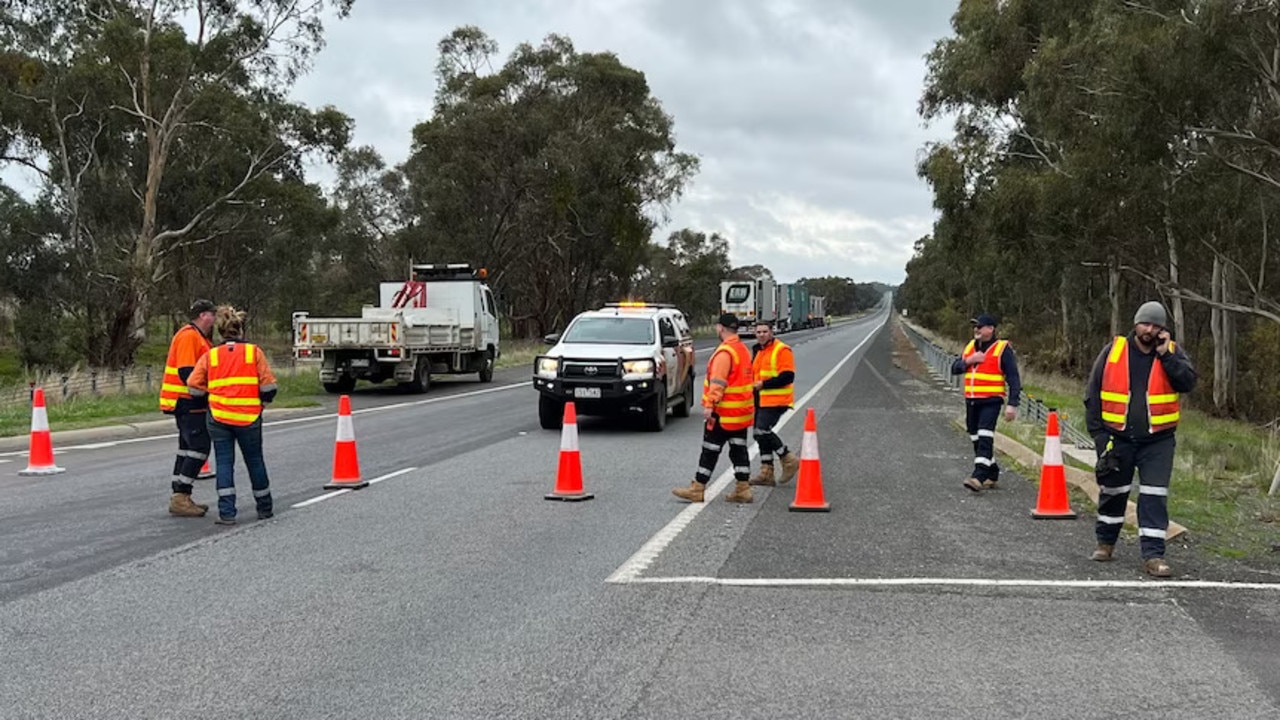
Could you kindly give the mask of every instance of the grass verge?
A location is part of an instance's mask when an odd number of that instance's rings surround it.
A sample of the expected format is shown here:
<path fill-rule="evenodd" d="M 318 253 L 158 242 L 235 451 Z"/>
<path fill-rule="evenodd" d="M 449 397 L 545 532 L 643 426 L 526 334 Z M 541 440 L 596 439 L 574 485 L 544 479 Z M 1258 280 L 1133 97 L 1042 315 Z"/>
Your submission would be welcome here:
<path fill-rule="evenodd" d="M 51 430 L 57 431 L 160 420 L 166 417 L 158 409 L 158 393 L 129 393 L 100 396 L 78 396 L 50 403 L 47 409 Z M 269 407 L 282 408 L 314 407 L 320 404 L 316 396 L 323 392 L 315 369 L 299 367 L 295 375 L 289 369 L 277 370 L 280 389 L 276 399 Z M 14 405 L 0 408 L 0 438 L 30 433 L 31 408 L 21 405 Z"/>

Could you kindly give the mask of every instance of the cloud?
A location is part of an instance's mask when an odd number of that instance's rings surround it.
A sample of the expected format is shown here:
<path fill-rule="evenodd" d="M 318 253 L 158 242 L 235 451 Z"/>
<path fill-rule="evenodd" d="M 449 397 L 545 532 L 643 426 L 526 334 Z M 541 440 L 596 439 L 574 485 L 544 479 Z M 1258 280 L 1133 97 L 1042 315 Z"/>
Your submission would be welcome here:
<path fill-rule="evenodd" d="M 901 282 L 913 243 L 929 230 L 934 216 L 928 187 L 914 175 L 917 152 L 926 141 L 943 137 L 949 127 L 924 128 L 915 111 L 925 74 L 924 55 L 948 30 L 957 0 L 515 0 L 462 3 L 455 0 L 358 0 L 349 19 L 327 23 L 327 46 L 295 88 L 293 97 L 313 107 L 331 103 L 356 118 L 356 143 L 373 145 L 392 164 L 407 158 L 413 125 L 430 117 L 435 91 L 434 73 L 439 40 L 460 24 L 475 24 L 500 43 L 499 65 L 519 42 L 539 43 L 549 32 L 567 35 L 582 52 L 613 51 L 623 62 L 644 72 L 656 97 L 673 116 L 679 149 L 700 156 L 702 169 L 659 232 L 661 236 L 684 226 L 729 237 L 734 264 L 764 264 L 781 279 L 837 274 L 863 281 Z M 316 168 L 322 180 L 333 173 Z"/>

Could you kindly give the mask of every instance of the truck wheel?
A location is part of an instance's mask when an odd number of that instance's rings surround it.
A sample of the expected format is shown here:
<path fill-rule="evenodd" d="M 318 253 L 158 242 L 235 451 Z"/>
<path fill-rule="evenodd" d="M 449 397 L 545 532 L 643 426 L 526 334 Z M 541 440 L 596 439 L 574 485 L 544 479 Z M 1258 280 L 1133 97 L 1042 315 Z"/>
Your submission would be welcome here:
<path fill-rule="evenodd" d="M 680 403 L 673 408 L 673 414 L 677 417 L 682 418 L 686 418 L 690 416 L 693 403 L 693 386 L 692 377 L 686 381 L 685 386 L 682 392 L 682 397 Z"/>
<path fill-rule="evenodd" d="M 336 382 L 330 383 L 323 383 L 324 388 L 327 392 L 335 394 L 342 393 L 350 393 L 354 388 L 356 383 L 356 379 L 349 375 L 342 375 Z"/>
<path fill-rule="evenodd" d="M 668 406 L 668 397 L 664 384 L 653 398 L 644 419 L 645 423 L 646 429 L 652 432 L 660 432 L 665 429 Z"/>
<path fill-rule="evenodd" d="M 495 360 L 492 350 L 486 350 L 483 355 L 482 366 L 478 374 L 480 383 L 487 383 L 492 382 L 493 378 Z"/>
<path fill-rule="evenodd" d="M 416 394 L 420 394 L 428 392 L 430 385 L 430 372 L 429 361 L 424 357 L 420 356 L 415 365 L 414 375 L 412 381 L 408 383 L 402 383 L 400 386 L 402 390 Z"/>
<path fill-rule="evenodd" d="M 539 395 L 538 411 L 541 428 L 549 430 L 557 430 L 561 429 L 563 420 L 564 404 L 544 395 Z"/>

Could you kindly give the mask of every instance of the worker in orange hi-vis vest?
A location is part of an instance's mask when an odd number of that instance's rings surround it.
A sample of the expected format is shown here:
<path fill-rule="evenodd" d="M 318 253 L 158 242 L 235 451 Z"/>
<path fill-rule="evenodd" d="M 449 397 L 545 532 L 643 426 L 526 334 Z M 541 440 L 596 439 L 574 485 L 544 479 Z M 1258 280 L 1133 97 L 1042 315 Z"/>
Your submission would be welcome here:
<path fill-rule="evenodd" d="M 997 487 L 1000 469 L 994 454 L 995 432 L 1002 405 L 1006 421 L 1014 421 L 1020 401 L 1021 383 L 1016 357 L 1007 340 L 995 338 L 997 320 L 989 314 L 982 314 L 970 320 L 974 328 L 974 337 L 950 369 L 953 375 L 963 375 L 963 389 L 966 407 L 966 425 L 974 450 L 974 466 L 970 477 L 963 481 L 964 487 L 976 493 Z"/>
<path fill-rule="evenodd" d="M 235 446 L 239 445 L 250 477 L 258 518 L 263 520 L 273 516 L 273 503 L 268 475 L 263 455 L 262 412 L 264 404 L 273 402 L 278 390 L 276 379 L 261 348 L 244 340 L 245 313 L 228 306 L 218 307 L 216 323 L 224 343 L 213 348 L 196 364 L 188 383 L 193 396 L 207 396 L 209 409 L 208 428 L 216 454 L 216 483 L 218 494 L 218 524 L 234 525 L 237 513 L 234 482 Z"/>
<path fill-rule="evenodd" d="M 1117 336 L 1103 348 L 1095 362 L 1084 398 L 1087 428 L 1093 438 L 1098 458 L 1095 469 L 1100 491 L 1095 532 L 1097 546 L 1090 559 L 1110 562 L 1122 527 L 1135 469 L 1139 477 L 1138 519 L 1141 557 L 1147 574 L 1166 578 L 1172 573 L 1164 556 L 1168 522 L 1167 503 L 1175 449 L 1175 431 L 1180 418 L 1180 394 L 1193 391 L 1198 376 L 1189 358 L 1167 331 L 1167 311 L 1158 301 L 1145 302 L 1135 313 L 1133 330 L 1126 336 Z"/>
<path fill-rule="evenodd" d="M 705 425 L 698 468 L 690 485 L 673 489 L 673 495 L 692 502 L 703 502 L 705 490 L 725 443 L 729 444 L 729 456 L 736 482 L 733 490 L 724 497 L 727 502 L 751 503 L 753 499 L 749 482 L 750 460 L 747 443 L 749 431 L 753 424 L 755 404 L 751 354 L 737 334 L 738 320 L 732 313 L 722 314 L 716 326 L 720 344 L 712 353 L 704 380 L 702 402 Z"/>
<path fill-rule="evenodd" d="M 748 481 L 754 486 L 772 486 L 789 482 L 798 472 L 800 461 L 773 429 L 783 416 L 794 404 L 795 361 L 792 348 L 774 336 L 769 322 L 757 322 L 754 327 L 757 343 L 752 347 L 753 361 L 753 373 L 756 402 L 754 425 L 755 438 L 760 450 L 761 467 L 759 473 Z M 776 454 L 782 465 L 781 477 L 775 477 L 774 458 Z"/>
<path fill-rule="evenodd" d="M 188 390 L 187 381 L 196 363 L 212 346 L 211 336 L 215 314 L 215 305 L 209 300 L 197 300 L 188 311 L 189 323 L 177 331 L 170 343 L 158 403 L 162 412 L 174 416 L 178 431 L 178 450 L 174 466 L 169 512 L 174 515 L 186 517 L 203 517 L 209 506 L 192 502 L 193 485 L 209 455 L 211 444 L 205 421 L 207 405 L 205 398 L 192 396 Z"/>

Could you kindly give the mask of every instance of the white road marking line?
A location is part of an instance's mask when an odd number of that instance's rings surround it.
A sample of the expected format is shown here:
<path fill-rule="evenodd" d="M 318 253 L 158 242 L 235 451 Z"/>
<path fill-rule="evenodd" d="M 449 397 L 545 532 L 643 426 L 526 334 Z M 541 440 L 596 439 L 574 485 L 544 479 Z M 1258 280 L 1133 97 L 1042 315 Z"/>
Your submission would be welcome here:
<path fill-rule="evenodd" d="M 617 581 L 635 584 L 707 584 L 743 587 L 831 587 L 835 586 L 866 587 L 919 586 L 1026 587 L 1097 589 L 1234 589 L 1280 591 L 1280 582 L 1272 583 L 1186 580 L 1053 580 L 974 578 L 930 578 L 924 577 L 888 578 L 725 578 L 694 576 L 672 577 L 640 577 Z"/>
<path fill-rule="evenodd" d="M 381 412 L 400 408 L 438 403 L 530 386 L 533 381 L 526 381 L 479 390 L 413 401 L 353 410 L 352 415 Z M 99 449 L 127 444 L 178 438 L 176 433 L 135 438 L 128 438 L 114 441 L 59 447 L 55 448 L 56 453 L 68 450 Z M 337 417 L 336 413 L 264 422 L 263 427 L 268 429 L 279 426 L 333 419 Z M 0 453 L 0 455 L 25 455 L 25 451 L 6 453 Z"/>
<path fill-rule="evenodd" d="M 350 489 L 340 489 L 291 505 L 290 508 L 299 508 L 314 504 L 341 495 L 354 491 Z M 418 467 L 409 467 L 383 475 L 368 481 L 370 485 L 414 471 Z"/>
<path fill-rule="evenodd" d="M 408 467 L 376 478 L 369 481 L 370 485 L 405 474 L 413 471 L 417 469 L 417 467 Z"/>
<path fill-rule="evenodd" d="M 352 492 L 350 489 L 339 489 L 314 498 L 291 505 L 290 508 L 300 508 L 326 500 L 332 497 Z"/>
<path fill-rule="evenodd" d="M 612 583 L 634 582 L 639 576 L 706 506 L 712 497 L 717 497 L 732 479 L 733 470 L 729 467 L 713 482 L 704 489 L 708 500 L 701 503 L 691 503 L 649 540 L 611 575 L 605 582 Z M 775 432 L 780 431 L 791 418 L 797 414 L 796 409 L 805 406 L 858 351 L 878 332 L 878 328 L 870 333 L 851 350 L 802 397 L 781 418 L 775 426 Z M 759 455 L 759 446 L 753 444 L 749 453 L 750 460 L 754 461 Z"/>

